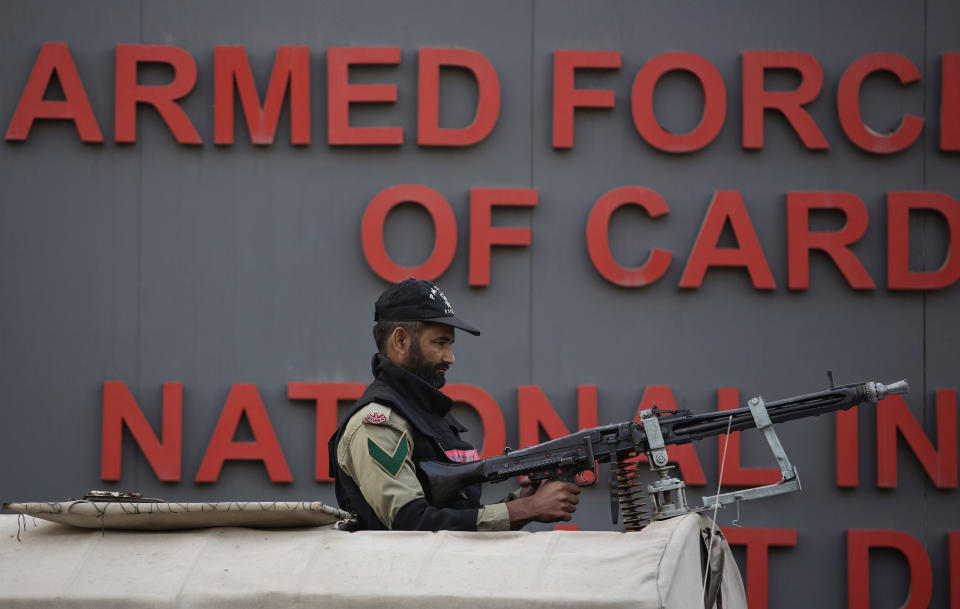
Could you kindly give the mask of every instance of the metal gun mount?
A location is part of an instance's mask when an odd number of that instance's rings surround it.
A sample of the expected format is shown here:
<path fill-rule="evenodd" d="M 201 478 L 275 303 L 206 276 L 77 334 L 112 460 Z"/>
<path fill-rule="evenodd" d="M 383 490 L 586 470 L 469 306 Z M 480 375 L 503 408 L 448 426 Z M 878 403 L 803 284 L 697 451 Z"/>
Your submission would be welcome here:
<path fill-rule="evenodd" d="M 658 474 L 659 479 L 647 486 L 652 519 L 661 520 L 693 512 L 700 512 L 736 502 L 738 506 L 741 501 L 749 500 L 802 490 L 797 470 L 791 463 L 778 438 L 763 398 L 758 396 L 749 400 L 747 404 L 756 426 L 763 434 L 781 470 L 782 478 L 778 483 L 703 497 L 703 506 L 692 507 L 687 504 L 685 493 L 685 482 L 671 475 L 673 467 L 667 464 L 668 458 L 656 408 L 640 411 L 640 418 L 649 443 L 647 454 L 650 469 Z M 889 395 L 907 393 L 909 389 L 906 379 L 887 385 L 876 382 L 865 383 L 866 400 L 874 404 Z"/>

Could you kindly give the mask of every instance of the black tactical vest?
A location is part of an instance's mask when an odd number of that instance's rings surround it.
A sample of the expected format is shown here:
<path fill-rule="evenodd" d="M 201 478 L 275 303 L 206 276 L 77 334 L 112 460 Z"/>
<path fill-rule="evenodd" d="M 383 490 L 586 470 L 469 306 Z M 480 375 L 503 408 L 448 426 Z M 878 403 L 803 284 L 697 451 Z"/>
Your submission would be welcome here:
<path fill-rule="evenodd" d="M 360 409 L 373 402 L 389 407 L 409 423 L 414 445 L 412 458 L 427 499 L 421 506 L 414 501 L 401 508 L 393 523 L 395 529 L 400 528 L 475 530 L 481 492 L 479 483 L 464 489 L 463 495 L 443 504 L 435 503 L 427 491 L 424 474 L 418 464 L 423 461 L 456 462 L 449 455 L 475 450 L 459 436 L 467 430 L 449 413 L 453 403 L 451 399 L 412 373 L 394 363 L 383 355 L 375 354 L 372 363 L 375 378 L 338 428 L 328 443 L 330 474 L 334 479 L 336 496 L 340 507 L 357 515 L 361 528 L 378 530 L 387 528 L 377 517 L 354 481 L 340 469 L 337 459 L 337 447 L 347 422 Z"/>

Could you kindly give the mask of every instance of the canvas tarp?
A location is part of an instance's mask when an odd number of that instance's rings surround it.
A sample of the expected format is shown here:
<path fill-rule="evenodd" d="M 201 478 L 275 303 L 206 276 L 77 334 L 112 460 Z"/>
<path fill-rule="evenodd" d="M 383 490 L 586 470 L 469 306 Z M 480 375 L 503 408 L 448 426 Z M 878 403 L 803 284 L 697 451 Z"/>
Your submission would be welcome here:
<path fill-rule="evenodd" d="M 695 609 L 702 606 L 701 531 L 710 521 L 692 514 L 652 524 L 639 533 L 567 531 L 488 533 L 436 532 L 346 532 L 326 528 L 270 529 L 221 527 L 189 531 L 149 532 L 81 529 L 15 515 L 0 515 L 0 607 L 226 607 L 435 608 L 570 607 Z M 721 594 L 723 609 L 746 609 L 742 582 L 727 545 Z"/>
<path fill-rule="evenodd" d="M 136 502 L 114 501 L 94 501 L 82 499 L 58 502 L 4 503 L 2 508 L 47 520 L 82 528 L 148 530 L 168 530 L 202 528 L 217 526 L 256 526 L 262 528 L 329 525 L 352 516 L 348 513 L 320 502 L 269 502 L 261 501 L 193 503 L 189 502 L 172 503 L 157 501 Z"/>

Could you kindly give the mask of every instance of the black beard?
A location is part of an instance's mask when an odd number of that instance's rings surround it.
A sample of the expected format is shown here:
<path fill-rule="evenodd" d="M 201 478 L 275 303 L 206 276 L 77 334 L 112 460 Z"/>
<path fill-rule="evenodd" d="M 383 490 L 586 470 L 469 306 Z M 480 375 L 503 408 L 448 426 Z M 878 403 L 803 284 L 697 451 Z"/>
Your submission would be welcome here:
<path fill-rule="evenodd" d="M 407 364 L 403 367 L 428 384 L 437 389 L 442 388 L 445 384 L 445 369 L 448 367 L 444 364 L 431 364 L 426 361 L 425 357 L 416 340 L 412 341 L 409 350 Z"/>

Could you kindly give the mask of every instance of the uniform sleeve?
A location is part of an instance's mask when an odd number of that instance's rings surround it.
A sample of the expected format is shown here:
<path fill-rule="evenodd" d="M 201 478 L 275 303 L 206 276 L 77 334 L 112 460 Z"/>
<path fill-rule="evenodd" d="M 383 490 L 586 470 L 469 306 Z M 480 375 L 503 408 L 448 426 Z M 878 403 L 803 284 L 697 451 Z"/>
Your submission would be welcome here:
<path fill-rule="evenodd" d="M 408 426 L 402 418 L 397 416 L 387 407 L 372 403 L 356 413 L 348 422 L 337 451 L 337 459 L 343 471 L 353 479 L 380 521 L 390 528 L 399 509 L 408 503 L 424 496 L 412 462 L 413 442 Z"/>
<path fill-rule="evenodd" d="M 388 529 L 407 530 L 478 530 L 478 509 L 439 508 L 429 505 L 418 480 L 412 459 L 413 443 L 408 424 L 388 407 L 372 403 L 358 411 L 348 422 L 337 450 L 337 459 L 343 471 L 352 478 L 379 519 Z"/>
<path fill-rule="evenodd" d="M 477 519 L 477 531 L 510 531 L 510 522 L 508 509 L 505 503 L 497 503 L 483 506 L 479 509 Z"/>

